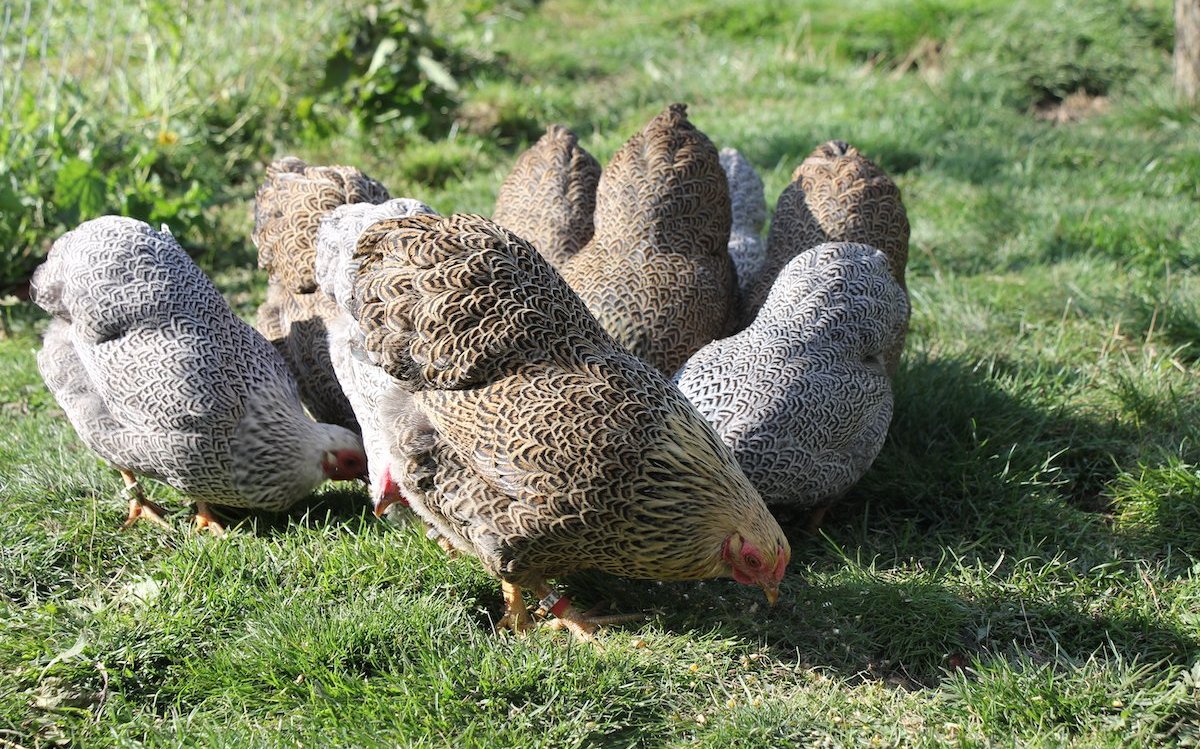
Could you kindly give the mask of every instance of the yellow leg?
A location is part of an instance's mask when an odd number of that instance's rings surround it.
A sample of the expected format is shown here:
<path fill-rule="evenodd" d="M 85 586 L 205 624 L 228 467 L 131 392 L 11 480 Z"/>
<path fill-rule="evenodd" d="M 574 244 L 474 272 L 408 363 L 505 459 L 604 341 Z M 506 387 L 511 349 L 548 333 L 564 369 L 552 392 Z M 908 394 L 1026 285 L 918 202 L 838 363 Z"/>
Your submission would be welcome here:
<path fill-rule="evenodd" d="M 551 629 L 568 629 L 578 641 L 594 642 L 597 627 L 640 620 L 646 617 L 642 614 L 620 614 L 604 616 L 593 616 L 591 612 L 581 613 L 568 601 L 560 610 L 547 613 L 554 613 L 555 619 L 544 624 Z M 544 602 L 560 602 L 561 600 L 549 585 L 542 585 L 537 588 L 537 592 Z M 550 609 L 555 608 L 555 603 L 550 603 Z"/>
<path fill-rule="evenodd" d="M 139 519 L 143 518 L 169 530 L 174 530 L 168 521 L 163 517 L 165 510 L 145 497 L 135 475 L 130 471 L 123 469 L 119 469 L 125 484 L 123 492 L 129 499 L 129 515 L 121 528 L 128 529 Z"/>
<path fill-rule="evenodd" d="M 454 559 L 458 557 L 458 550 L 446 537 L 438 535 L 436 539 L 437 544 L 441 547 L 450 559 Z"/>
<path fill-rule="evenodd" d="M 220 521 L 213 513 L 207 502 L 197 501 L 195 504 L 195 514 L 194 525 L 197 532 L 207 530 L 215 536 L 219 537 L 225 535 L 225 531 L 224 527 Z"/>
<path fill-rule="evenodd" d="M 523 634 L 534 628 L 534 622 L 524 602 L 521 587 L 502 580 L 501 584 L 505 605 L 505 614 L 497 625 L 497 629 L 511 629 L 514 633 Z"/>

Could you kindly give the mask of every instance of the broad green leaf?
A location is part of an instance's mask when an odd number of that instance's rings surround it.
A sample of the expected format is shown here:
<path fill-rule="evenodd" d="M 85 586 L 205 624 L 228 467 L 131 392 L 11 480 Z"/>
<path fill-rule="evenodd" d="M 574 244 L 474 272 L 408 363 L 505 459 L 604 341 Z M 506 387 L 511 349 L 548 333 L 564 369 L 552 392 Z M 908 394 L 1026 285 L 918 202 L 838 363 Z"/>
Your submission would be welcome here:
<path fill-rule="evenodd" d="M 54 203 L 67 221 L 76 221 L 85 220 L 99 216 L 105 207 L 105 178 L 88 163 L 80 159 L 72 159 L 61 168 L 56 177 L 54 192 Z"/>

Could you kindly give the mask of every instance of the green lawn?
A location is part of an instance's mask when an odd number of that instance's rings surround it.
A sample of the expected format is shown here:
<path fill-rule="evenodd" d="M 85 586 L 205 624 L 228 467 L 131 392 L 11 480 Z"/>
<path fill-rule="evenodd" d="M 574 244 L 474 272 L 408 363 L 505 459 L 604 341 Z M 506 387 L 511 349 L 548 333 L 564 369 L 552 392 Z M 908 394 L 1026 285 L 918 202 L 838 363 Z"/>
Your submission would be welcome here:
<path fill-rule="evenodd" d="M 191 244 L 240 312 L 251 315 L 266 283 L 249 246 L 249 202 L 265 161 L 282 154 L 358 165 L 398 194 L 421 198 L 441 211 L 487 212 L 514 157 L 551 120 L 571 125 L 601 163 L 666 102 L 687 101 L 691 119 L 718 144 L 738 147 L 760 169 L 772 204 L 800 160 L 821 141 L 840 136 L 885 167 L 900 184 L 913 228 L 908 280 L 914 311 L 890 437 L 874 467 L 814 538 L 790 527 L 794 557 L 777 608 L 733 581 L 661 585 L 586 574 L 566 583 L 579 601 L 650 612 L 647 621 L 606 630 L 595 648 L 546 632 L 522 640 L 492 633 L 500 589 L 472 558 L 448 559 L 416 529 L 375 521 L 360 490 L 331 486 L 290 516 L 250 518 L 225 540 L 191 534 L 175 492 L 152 484 L 152 498 L 178 510 L 175 534 L 148 525 L 123 533 L 119 476 L 83 447 L 43 386 L 33 364 L 43 315 L 10 296 L 0 316 L 0 747 L 215 746 L 1105 746 L 1200 745 L 1200 114 L 1174 105 L 1170 88 L 1171 2 L 942 0 L 585 2 L 476 2 L 467 10 L 434 2 L 433 28 L 472 61 L 458 76 L 454 132 L 423 132 L 396 118 L 368 128 L 307 91 L 325 58 L 321 40 L 286 33 L 290 3 L 253 3 L 264 36 L 177 23 L 158 54 L 192 76 L 157 99 L 83 79 L 55 105 L 73 117 L 38 121 L 38 139 L 0 153 L 0 205 L 11 193 L 42 212 L 11 233 L 4 271 L 25 266 L 72 216 L 52 186 L 80 142 L 112 161 L 99 206 L 115 211 L 146 196 L 169 198 Z M 129 42 L 144 51 L 158 18 L 130 22 Z M 88 58 L 55 31 L 59 57 L 86 71 Z M 122 78 L 145 81 L 148 55 L 136 53 Z M 294 114 L 311 104 L 327 119 L 305 123 Z M 312 24 L 331 40 L 339 20 Z"/>

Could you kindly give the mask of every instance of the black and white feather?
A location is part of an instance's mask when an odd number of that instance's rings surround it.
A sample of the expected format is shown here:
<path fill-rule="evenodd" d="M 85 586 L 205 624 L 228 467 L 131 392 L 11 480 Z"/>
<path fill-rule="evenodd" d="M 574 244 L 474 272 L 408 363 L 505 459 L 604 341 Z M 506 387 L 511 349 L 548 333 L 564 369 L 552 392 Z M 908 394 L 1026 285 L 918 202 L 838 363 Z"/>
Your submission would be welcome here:
<path fill-rule="evenodd" d="M 385 415 L 385 402 L 392 411 L 398 403 L 407 404 L 412 398 L 395 378 L 370 361 L 363 347 L 363 333 L 350 311 L 350 302 L 361 259 L 353 256 L 359 238 L 366 229 L 378 221 L 421 214 L 437 214 L 429 205 L 415 199 L 399 198 L 377 204 L 360 203 L 340 206 L 322 218 L 317 232 L 316 255 L 316 277 L 320 290 L 335 302 L 341 313 L 327 321 L 330 360 L 337 378 L 353 409 L 362 433 L 373 496 L 380 496 L 390 461 L 388 431 L 396 421 L 395 415 Z"/>
<path fill-rule="evenodd" d="M 892 417 L 893 395 L 883 356 L 903 336 L 908 315 L 907 295 L 890 273 L 887 256 L 868 245 L 829 242 L 807 250 L 789 262 L 777 278 L 759 314 L 743 332 L 707 345 L 692 356 L 674 377 L 678 386 L 722 437 L 768 505 L 816 508 L 829 504 L 857 482 L 873 462 L 883 444 Z"/>
<path fill-rule="evenodd" d="M 728 250 L 736 269 L 739 293 L 739 311 L 742 306 L 740 300 L 745 300 L 762 272 L 766 250 L 762 237 L 767 211 L 763 182 L 751 163 L 736 149 L 727 147 L 720 150 L 719 159 L 728 180 L 732 211 L 732 222 Z"/>
<path fill-rule="evenodd" d="M 89 221 L 58 239 L 32 281 L 33 300 L 53 316 L 37 361 L 42 376 L 84 443 L 116 467 L 165 481 L 193 499 L 228 506 L 281 510 L 301 499 L 326 478 L 328 468 L 341 454 L 362 456 L 360 439 L 345 428 L 313 422 L 304 412 L 295 383 L 279 353 L 261 335 L 235 315 L 217 289 L 165 229 L 160 232 L 135 219 L 108 216 Z"/>

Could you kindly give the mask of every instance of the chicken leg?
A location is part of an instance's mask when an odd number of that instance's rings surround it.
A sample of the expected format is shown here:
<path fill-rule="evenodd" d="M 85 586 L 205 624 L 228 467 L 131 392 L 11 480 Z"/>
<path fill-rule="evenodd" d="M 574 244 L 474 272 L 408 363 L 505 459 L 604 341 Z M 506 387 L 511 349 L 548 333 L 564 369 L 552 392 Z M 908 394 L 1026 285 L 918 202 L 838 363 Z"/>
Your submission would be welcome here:
<path fill-rule="evenodd" d="M 196 532 L 207 530 L 215 536 L 219 537 L 225 535 L 225 530 L 223 525 L 213 512 L 207 502 L 201 501 L 195 502 L 195 515 L 194 522 Z"/>
<path fill-rule="evenodd" d="M 169 522 L 164 519 L 165 510 L 146 498 L 135 475 L 126 469 L 118 469 L 124 481 L 125 486 L 121 493 L 129 499 L 129 515 L 121 528 L 128 529 L 140 518 L 144 518 L 149 521 L 169 530 L 174 530 Z"/>
<path fill-rule="evenodd" d="M 497 629 L 510 629 L 517 634 L 523 634 L 533 629 L 534 623 L 524 602 L 521 587 L 502 580 L 501 584 L 505 605 L 505 614 L 497 624 Z"/>
<path fill-rule="evenodd" d="M 645 614 L 618 614 L 603 616 L 595 616 L 588 612 L 581 612 L 572 605 L 569 598 L 559 595 L 547 585 L 541 585 L 536 589 L 541 599 L 541 610 L 556 617 L 552 620 L 543 624 L 551 629 L 568 629 L 580 642 L 595 642 L 595 630 L 600 626 L 630 622 L 645 618 Z"/>

